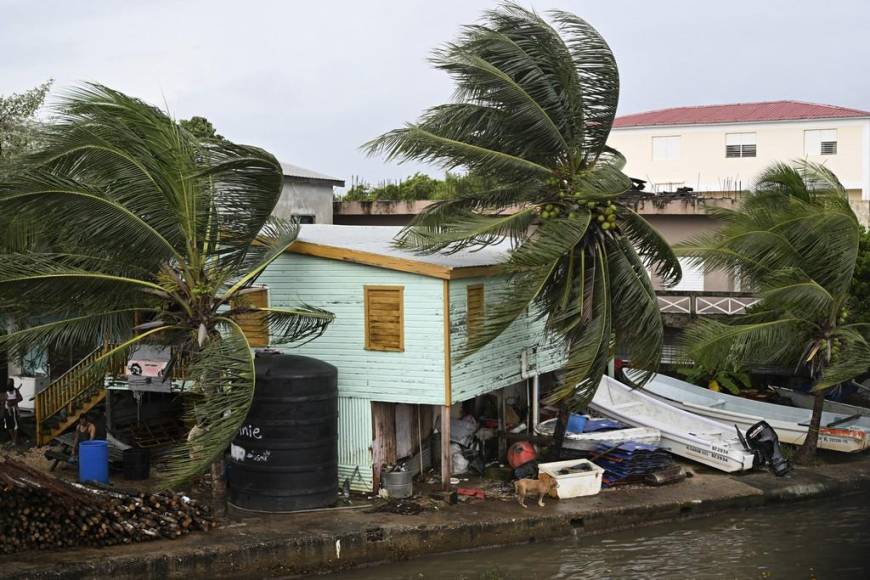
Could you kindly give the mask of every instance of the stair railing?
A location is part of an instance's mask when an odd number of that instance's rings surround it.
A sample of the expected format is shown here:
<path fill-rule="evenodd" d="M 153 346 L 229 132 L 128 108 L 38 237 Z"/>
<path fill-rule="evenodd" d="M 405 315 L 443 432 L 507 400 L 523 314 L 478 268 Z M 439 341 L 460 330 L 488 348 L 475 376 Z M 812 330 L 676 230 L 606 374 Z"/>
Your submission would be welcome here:
<path fill-rule="evenodd" d="M 65 409 L 71 411 L 73 402 L 97 383 L 102 387 L 103 377 L 101 372 L 95 370 L 83 371 L 99 357 L 108 351 L 109 345 L 101 345 L 91 352 L 36 395 L 34 401 L 35 416 L 37 427 L 37 432 L 41 433 L 43 422 Z"/>

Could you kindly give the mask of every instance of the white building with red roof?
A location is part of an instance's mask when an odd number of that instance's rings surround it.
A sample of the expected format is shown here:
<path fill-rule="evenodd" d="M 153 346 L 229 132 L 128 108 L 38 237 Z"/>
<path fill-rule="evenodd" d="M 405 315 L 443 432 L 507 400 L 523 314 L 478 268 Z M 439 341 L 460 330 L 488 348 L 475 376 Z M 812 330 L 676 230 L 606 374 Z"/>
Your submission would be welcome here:
<path fill-rule="evenodd" d="M 669 192 L 684 186 L 700 193 L 729 193 L 750 189 L 762 170 L 774 162 L 803 158 L 823 163 L 833 171 L 849 191 L 852 204 L 864 224 L 870 226 L 870 112 L 842 107 L 793 101 L 766 102 L 672 108 L 621 116 L 615 122 L 608 143 L 624 154 L 628 161 L 626 172 L 633 177 L 648 181 L 647 190 Z"/>

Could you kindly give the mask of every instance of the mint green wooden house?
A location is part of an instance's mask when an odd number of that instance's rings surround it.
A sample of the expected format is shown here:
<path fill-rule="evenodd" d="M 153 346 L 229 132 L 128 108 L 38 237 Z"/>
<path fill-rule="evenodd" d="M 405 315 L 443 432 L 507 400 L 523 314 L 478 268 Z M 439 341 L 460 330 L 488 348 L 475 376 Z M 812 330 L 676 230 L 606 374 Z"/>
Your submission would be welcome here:
<path fill-rule="evenodd" d="M 498 339 L 474 355 L 459 359 L 467 337 L 485 315 L 487 300 L 505 280 L 497 268 L 505 256 L 503 247 L 445 255 L 417 255 L 395 249 L 390 245 L 399 227 L 303 225 L 298 240 L 259 279 L 265 288 L 265 299 L 271 306 L 289 306 L 302 302 L 328 310 L 337 317 L 321 338 L 287 351 L 320 359 L 338 367 L 339 409 L 339 480 L 349 480 L 353 489 L 370 492 L 376 483 L 380 466 L 417 451 L 419 444 L 433 430 L 434 416 L 441 416 L 441 432 L 449 430 L 450 407 L 474 397 L 526 383 L 537 387 L 536 376 L 561 368 L 564 351 L 545 337 L 542 322 L 523 315 Z M 449 445 L 443 436 L 442 457 Z M 449 471 L 442 469 L 442 477 L 449 476 Z"/>

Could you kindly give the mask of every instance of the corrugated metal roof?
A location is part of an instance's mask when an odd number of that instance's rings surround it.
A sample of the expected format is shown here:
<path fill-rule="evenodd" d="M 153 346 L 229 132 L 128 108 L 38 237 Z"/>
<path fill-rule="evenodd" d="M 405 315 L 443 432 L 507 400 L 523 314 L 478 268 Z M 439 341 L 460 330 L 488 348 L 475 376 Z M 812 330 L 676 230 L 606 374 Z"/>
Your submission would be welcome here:
<path fill-rule="evenodd" d="M 344 187 L 345 183 L 344 180 L 329 176 L 307 169 L 287 163 L 281 162 L 283 174 L 288 177 L 293 177 L 330 182 L 334 185 L 340 187 Z"/>
<path fill-rule="evenodd" d="M 756 122 L 815 119 L 860 118 L 870 118 L 870 112 L 831 105 L 819 104 L 788 100 L 779 101 L 700 106 L 681 107 L 658 110 L 621 116 L 615 119 L 613 128 L 679 125 Z"/>
<path fill-rule="evenodd" d="M 511 244 L 506 241 L 498 245 L 484 247 L 476 251 L 465 250 L 451 254 L 419 254 L 394 247 L 393 242 L 403 227 L 397 226 L 348 226 L 325 224 L 303 224 L 300 229 L 297 241 L 328 247 L 373 254 L 380 256 L 448 268 L 461 268 L 498 265 L 506 260 Z"/>

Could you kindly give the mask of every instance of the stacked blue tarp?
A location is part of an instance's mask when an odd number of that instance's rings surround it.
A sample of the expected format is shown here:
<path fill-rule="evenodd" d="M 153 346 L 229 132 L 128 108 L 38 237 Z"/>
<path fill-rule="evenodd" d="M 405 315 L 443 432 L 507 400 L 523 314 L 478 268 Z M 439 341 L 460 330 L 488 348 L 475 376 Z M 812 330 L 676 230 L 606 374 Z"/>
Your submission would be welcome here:
<path fill-rule="evenodd" d="M 603 481 L 604 487 L 609 487 L 642 482 L 647 474 L 666 468 L 674 464 L 674 460 L 670 454 L 657 445 L 626 442 L 615 447 L 607 443 L 603 443 L 598 445 L 592 455 L 602 454 L 593 461 L 605 470 Z"/>
<path fill-rule="evenodd" d="M 583 432 L 586 433 L 604 431 L 623 429 L 628 428 L 628 426 L 616 420 L 605 418 L 588 418 L 584 426 Z"/>

